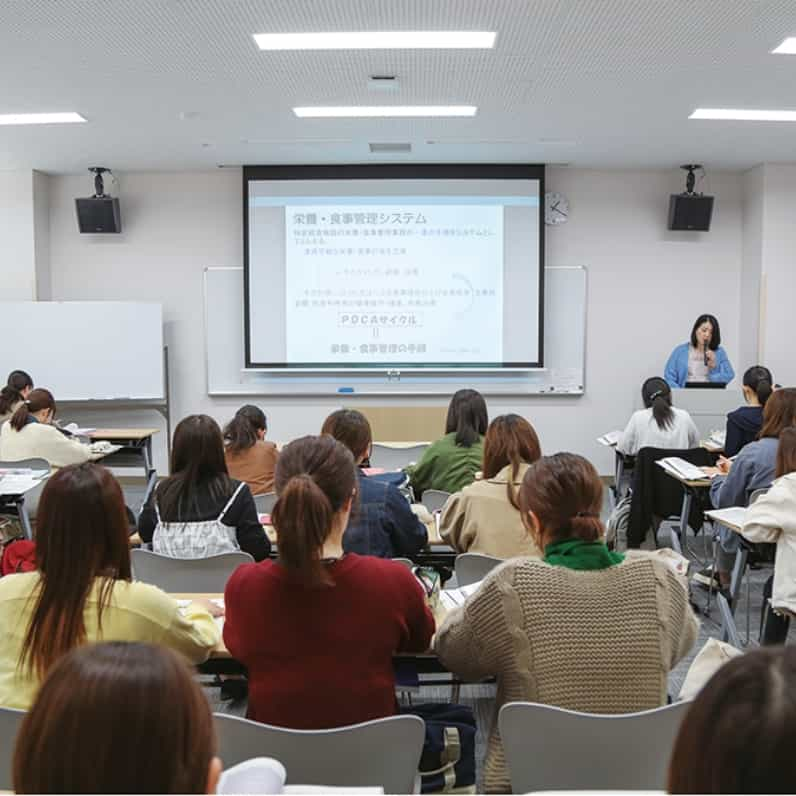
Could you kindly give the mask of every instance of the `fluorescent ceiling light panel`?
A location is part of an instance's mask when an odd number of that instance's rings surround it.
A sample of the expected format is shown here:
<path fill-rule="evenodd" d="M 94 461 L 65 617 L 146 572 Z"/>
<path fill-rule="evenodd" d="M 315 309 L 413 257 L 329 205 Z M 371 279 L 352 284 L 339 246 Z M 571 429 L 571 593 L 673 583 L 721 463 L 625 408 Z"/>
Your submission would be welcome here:
<path fill-rule="evenodd" d="M 471 117 L 476 115 L 477 106 L 317 106 L 315 107 L 293 107 L 296 116 L 302 118 L 363 118 L 386 117 Z"/>
<path fill-rule="evenodd" d="M 11 114 L 0 114 L 0 125 L 20 125 L 43 124 L 82 123 L 88 121 L 76 112 L 62 112 L 60 113 L 33 113 Z"/>
<path fill-rule="evenodd" d="M 765 121 L 788 122 L 796 121 L 796 110 L 773 110 L 739 109 L 698 108 L 687 118 L 692 119 L 721 120 L 750 121 Z"/>
<path fill-rule="evenodd" d="M 262 50 L 332 50 L 345 49 L 456 49 L 493 48 L 496 35 L 494 32 L 456 31 L 362 31 L 360 32 L 326 32 L 308 33 L 254 34 L 255 41 Z"/>
<path fill-rule="evenodd" d="M 796 37 L 788 37 L 776 48 L 770 52 L 773 54 L 796 54 Z"/>

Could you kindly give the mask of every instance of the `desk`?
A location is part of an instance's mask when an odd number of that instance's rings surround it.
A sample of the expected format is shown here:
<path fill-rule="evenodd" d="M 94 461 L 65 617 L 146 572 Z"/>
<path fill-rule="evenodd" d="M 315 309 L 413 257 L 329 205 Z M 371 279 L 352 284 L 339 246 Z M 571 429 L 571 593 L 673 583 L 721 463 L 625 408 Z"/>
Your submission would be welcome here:
<path fill-rule="evenodd" d="M 660 467 L 661 466 L 665 473 L 679 482 L 683 486 L 684 490 L 680 516 L 680 523 L 679 527 L 682 540 L 686 539 L 689 517 L 693 498 L 701 489 L 709 489 L 711 484 L 711 479 L 706 475 L 704 479 L 692 480 L 686 479 L 657 463 Z M 682 553 L 682 549 L 676 552 Z"/>
<path fill-rule="evenodd" d="M 108 429 L 95 429 L 87 435 L 92 442 L 104 440 L 122 446 L 121 449 L 104 457 L 102 461 L 103 465 L 110 467 L 135 467 L 142 466 L 147 484 L 143 502 L 145 503 L 156 483 L 157 474 L 153 466 L 152 447 L 152 436 L 160 431 L 156 428 L 128 428 Z"/>
<path fill-rule="evenodd" d="M 33 538 L 31 522 L 25 503 L 25 494 L 40 486 L 49 478 L 49 472 L 38 478 L 24 478 L 16 483 L 19 485 L 12 488 L 8 486 L 3 487 L 3 479 L 0 477 L 0 510 L 4 507 L 13 508 L 19 518 L 25 537 L 29 540 Z"/>

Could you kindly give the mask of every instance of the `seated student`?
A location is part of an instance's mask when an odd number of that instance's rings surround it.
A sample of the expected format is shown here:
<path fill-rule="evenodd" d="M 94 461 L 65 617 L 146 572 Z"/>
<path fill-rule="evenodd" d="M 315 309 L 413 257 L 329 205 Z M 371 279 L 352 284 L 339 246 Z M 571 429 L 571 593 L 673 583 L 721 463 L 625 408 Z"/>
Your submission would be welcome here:
<path fill-rule="evenodd" d="M 774 576 L 766 584 L 763 595 L 763 617 L 766 621 L 761 623 L 761 643 L 784 643 L 789 624 L 788 620 L 766 610 L 767 599 L 771 596 L 773 609 L 783 609 L 789 613 L 796 613 L 796 425 L 783 430 L 780 434 L 776 461 L 775 480 L 768 492 L 758 498 L 749 508 L 741 534 L 751 542 L 776 542 L 776 554 Z"/>
<path fill-rule="evenodd" d="M 229 477 L 224 457 L 223 440 L 218 424 L 207 415 L 191 415 L 181 420 L 174 432 L 171 456 L 171 475 L 158 484 L 142 510 L 138 525 L 140 536 L 144 542 L 152 542 L 153 552 L 177 558 L 199 558 L 241 550 L 260 560 L 269 557 L 271 546 L 260 522 L 251 492 L 246 484 Z"/>
<path fill-rule="evenodd" d="M 248 718 L 266 723 L 300 729 L 321 729 L 357 723 L 397 713 L 392 655 L 398 651 L 419 652 L 428 649 L 434 629 L 434 619 L 427 605 L 423 588 L 407 567 L 389 560 L 343 552 L 342 540 L 358 487 L 353 457 L 349 450 L 330 436 L 306 437 L 293 441 L 282 450 L 276 468 L 276 491 L 279 496 L 271 516 L 278 538 L 279 560 L 239 566 L 225 588 L 224 640 L 232 656 L 247 668 L 249 679 Z"/>
<path fill-rule="evenodd" d="M 214 794 L 221 769 L 213 720 L 207 700 L 186 662 L 165 647 L 148 644 L 112 642 L 81 647 L 65 655 L 52 667 L 18 733 L 14 754 L 13 779 L 15 793 L 29 794 L 154 793 L 163 794 Z"/>
<path fill-rule="evenodd" d="M 245 482 L 249 487 L 253 495 L 263 494 L 273 492 L 274 484 L 274 471 L 278 453 L 275 443 L 264 440 L 267 429 L 266 415 L 257 406 L 245 405 L 236 412 L 235 416 L 224 429 L 225 457 L 229 474 L 233 478 Z"/>
<path fill-rule="evenodd" d="M 796 729 L 796 648 L 785 647 L 753 650 L 734 658 L 721 667 L 698 694 L 681 723 L 670 760 L 667 791 L 672 794 L 716 793 L 721 794 L 796 793 L 796 769 L 793 765 L 793 740 Z"/>
<path fill-rule="evenodd" d="M 540 445 L 535 431 L 528 421 L 516 414 L 497 416 L 489 426 L 484 440 L 483 477 L 450 497 L 440 517 L 440 535 L 459 552 L 474 552 L 501 558 L 524 556 L 540 557 L 541 553 L 525 529 L 519 510 L 518 491 L 528 467 L 541 457 Z"/>
<path fill-rule="evenodd" d="M 616 447 L 620 453 L 630 456 L 635 456 L 641 448 L 648 447 L 682 449 L 697 447 L 700 441 L 699 433 L 690 415 L 687 411 L 672 406 L 672 395 L 670 387 L 663 378 L 653 377 L 646 380 L 642 386 L 642 397 L 645 408 L 637 411 L 632 415 Z"/>
<path fill-rule="evenodd" d="M 219 641 L 219 632 L 211 614 L 219 611 L 213 604 L 199 599 L 182 610 L 174 599 L 153 586 L 131 580 L 128 526 L 121 488 L 109 471 L 94 463 L 66 466 L 51 476 L 44 488 L 39 507 L 36 542 L 38 571 L 0 578 L 0 706 L 27 709 L 43 677 L 62 656 L 79 645 L 102 640 L 148 641 L 172 647 L 193 662 L 203 662 Z"/>
<path fill-rule="evenodd" d="M 463 389 L 456 392 L 450 402 L 446 420 L 445 436 L 429 445 L 418 464 L 405 468 L 418 501 L 426 489 L 434 489 L 454 493 L 472 482 L 481 466 L 483 454 L 483 436 L 487 431 L 488 419 L 486 404 L 482 395 L 475 390 Z"/>
<path fill-rule="evenodd" d="M 52 394 L 48 389 L 36 388 L 30 392 L 14 413 L 11 418 L 0 430 L 0 460 L 14 461 L 32 458 L 44 458 L 54 468 L 85 462 L 97 457 L 91 451 L 90 447 L 66 436 L 52 424 L 56 413 L 56 404 Z"/>
<path fill-rule="evenodd" d="M 784 429 L 796 423 L 796 388 L 776 390 L 766 403 L 763 413 L 763 422 L 759 440 L 746 445 L 732 462 L 723 457 L 719 459 L 717 469 L 709 471 L 714 474 L 710 489 L 710 500 L 715 509 L 736 506 L 747 506 L 752 493 L 759 489 L 768 488 L 774 480 L 779 436 Z M 719 530 L 719 545 L 717 551 L 717 568 L 720 588 L 729 587 L 731 569 L 740 543 L 738 534 L 722 526 Z M 699 582 L 704 582 L 706 573 L 702 572 L 695 579 Z"/>
<path fill-rule="evenodd" d="M 370 424 L 362 413 L 355 410 L 342 409 L 332 413 L 324 422 L 321 433 L 330 435 L 347 447 L 353 455 L 357 468 L 359 504 L 353 509 L 343 539 L 343 551 L 386 558 L 413 556 L 427 544 L 427 529 L 412 510 L 407 500 L 395 486 L 365 475 L 358 466 L 369 457 L 372 440 Z"/>
<path fill-rule="evenodd" d="M 727 458 L 734 456 L 747 444 L 757 439 L 763 422 L 763 409 L 773 390 L 773 379 L 771 373 L 767 368 L 760 366 L 750 367 L 744 374 L 742 391 L 746 402 L 746 406 L 740 407 L 727 415 L 726 434 L 724 449 L 724 454 Z"/>
<path fill-rule="evenodd" d="M 25 400 L 33 388 L 33 382 L 30 376 L 25 372 L 21 370 L 14 370 L 9 374 L 6 385 L 0 391 L 0 425 L 7 421 Z"/>
<path fill-rule="evenodd" d="M 696 638 L 698 625 L 689 604 L 687 589 L 669 565 L 648 555 L 610 553 L 604 542 L 604 527 L 599 518 L 604 486 L 591 463 L 574 454 L 560 453 L 540 459 L 527 469 L 520 491 L 520 505 L 524 523 L 545 558 L 513 558 L 493 570 L 466 603 L 449 614 L 437 633 L 435 647 L 444 666 L 469 682 L 496 675 L 499 692 L 485 762 L 486 792 L 510 792 L 510 783 L 497 726 L 497 714 L 503 703 L 519 700 L 540 702 L 578 711 L 602 713 L 636 712 L 666 704 L 668 671 L 688 652 Z"/>

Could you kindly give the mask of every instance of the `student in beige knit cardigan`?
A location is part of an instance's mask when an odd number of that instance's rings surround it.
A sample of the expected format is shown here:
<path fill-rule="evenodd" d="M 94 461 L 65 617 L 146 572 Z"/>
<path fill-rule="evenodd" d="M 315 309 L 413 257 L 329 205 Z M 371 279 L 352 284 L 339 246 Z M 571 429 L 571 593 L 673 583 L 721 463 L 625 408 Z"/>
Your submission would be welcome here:
<path fill-rule="evenodd" d="M 497 713 L 505 702 L 525 700 L 593 713 L 631 713 L 665 704 L 668 672 L 692 647 L 699 627 L 690 607 L 685 586 L 667 563 L 642 554 L 624 556 L 607 550 L 599 514 L 602 503 L 602 483 L 594 467 L 580 456 L 562 453 L 540 459 L 528 468 L 520 490 L 520 509 L 528 531 L 545 558 L 514 558 L 497 567 L 463 606 L 450 613 L 436 636 L 435 647 L 443 664 L 456 674 L 468 680 L 497 676 L 498 691 L 486 757 L 484 782 L 487 792 L 509 792 L 510 784 L 497 724 Z"/>

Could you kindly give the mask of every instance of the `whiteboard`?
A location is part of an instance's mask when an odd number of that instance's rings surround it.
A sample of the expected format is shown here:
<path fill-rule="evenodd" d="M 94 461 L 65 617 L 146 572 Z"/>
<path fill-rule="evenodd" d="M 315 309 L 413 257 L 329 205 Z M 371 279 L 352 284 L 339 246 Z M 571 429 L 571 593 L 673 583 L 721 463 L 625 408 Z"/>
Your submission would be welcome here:
<path fill-rule="evenodd" d="M 36 385 L 50 389 L 57 401 L 165 399 L 162 312 L 161 304 L 124 302 L 1 302 L 0 307 L 0 339 L 4 340 L 0 354 L 0 379 L 4 381 L 11 370 L 22 369 L 30 374 Z"/>
<path fill-rule="evenodd" d="M 205 333 L 207 389 L 209 395 L 218 396 L 252 395 L 330 395 L 341 394 L 372 395 L 446 395 L 465 384 L 487 395 L 582 395 L 585 390 L 585 363 L 587 288 L 587 270 L 582 267 L 550 267 L 545 269 L 545 368 L 521 372 L 487 374 L 483 372 L 471 373 L 404 374 L 397 380 L 384 374 L 338 373 L 292 374 L 244 371 L 243 268 L 205 268 Z"/>

